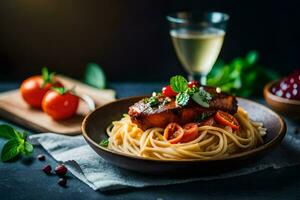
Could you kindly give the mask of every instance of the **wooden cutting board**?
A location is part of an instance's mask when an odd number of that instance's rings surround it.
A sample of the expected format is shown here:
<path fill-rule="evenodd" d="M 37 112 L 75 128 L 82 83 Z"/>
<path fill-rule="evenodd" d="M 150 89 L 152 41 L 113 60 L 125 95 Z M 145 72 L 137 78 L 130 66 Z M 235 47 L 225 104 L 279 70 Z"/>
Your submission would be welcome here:
<path fill-rule="evenodd" d="M 56 121 L 40 110 L 39 109 L 35 109 L 27 105 L 20 95 L 19 90 L 12 90 L 4 93 L 0 93 L 0 117 L 10 120 L 23 126 L 38 132 L 51 132 L 69 135 L 73 135 L 81 133 L 81 123 L 84 117 L 88 112 L 88 107 L 84 102 L 80 101 L 79 107 L 76 116 L 66 120 L 60 121 Z M 109 89 L 101 90 L 94 88 L 75 80 L 61 75 L 57 75 L 57 78 L 63 83 L 65 87 L 70 88 L 76 87 L 75 88 L 76 93 L 81 94 L 85 94 L 91 97 L 95 101 L 96 106 L 100 106 L 107 103 L 115 100 L 115 91 Z"/>

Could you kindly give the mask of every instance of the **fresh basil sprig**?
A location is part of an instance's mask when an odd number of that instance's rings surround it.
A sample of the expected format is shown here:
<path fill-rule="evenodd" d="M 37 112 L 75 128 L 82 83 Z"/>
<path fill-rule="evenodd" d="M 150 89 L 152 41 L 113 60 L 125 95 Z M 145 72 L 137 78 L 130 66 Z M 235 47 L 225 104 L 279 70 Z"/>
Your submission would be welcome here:
<path fill-rule="evenodd" d="M 239 96 L 248 97 L 252 95 L 260 95 L 263 87 L 266 83 L 272 80 L 276 80 L 280 76 L 276 72 L 264 66 L 262 66 L 257 63 L 259 55 L 257 51 L 250 51 L 246 56 L 242 57 L 238 57 L 234 59 L 228 63 L 218 60 L 208 75 L 207 80 L 207 85 L 215 87 L 219 87 L 222 91 L 234 94 Z"/>
<path fill-rule="evenodd" d="M 188 82 L 183 76 L 177 75 L 178 76 L 173 76 L 170 80 L 170 85 L 173 91 L 177 92 L 178 93 L 176 96 L 176 104 L 180 106 L 185 106 L 188 102 L 190 98 L 191 97 L 195 102 L 204 107 L 209 107 L 209 102 L 212 98 L 211 94 L 207 92 L 202 88 L 195 87 L 189 88 L 188 86 Z"/>
<path fill-rule="evenodd" d="M 1 137 L 8 140 L 3 147 L 1 153 L 1 160 L 4 162 L 8 161 L 14 158 L 20 154 L 28 155 L 32 153 L 33 151 L 33 145 L 28 142 L 27 141 L 27 133 L 23 132 L 23 133 L 18 132 L 17 130 L 8 125 L 4 124 L 0 125 L 0 137 Z"/>

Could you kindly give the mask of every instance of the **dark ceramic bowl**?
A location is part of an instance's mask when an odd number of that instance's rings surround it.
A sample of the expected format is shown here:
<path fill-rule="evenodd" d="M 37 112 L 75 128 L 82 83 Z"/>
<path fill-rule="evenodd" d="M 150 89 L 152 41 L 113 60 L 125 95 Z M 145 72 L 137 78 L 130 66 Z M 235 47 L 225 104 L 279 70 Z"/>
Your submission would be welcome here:
<path fill-rule="evenodd" d="M 284 98 L 274 95 L 271 91 L 272 87 L 279 81 L 273 81 L 269 83 L 264 87 L 264 97 L 268 105 L 270 105 L 274 110 L 283 115 L 290 118 L 295 120 L 300 121 L 300 100 L 295 100 Z"/>
<path fill-rule="evenodd" d="M 107 149 L 98 145 L 102 139 L 107 138 L 106 129 L 111 123 L 113 121 L 119 120 L 123 114 L 128 112 L 128 107 L 142 98 L 143 97 L 131 97 L 133 98 L 121 99 L 98 108 L 84 119 L 82 126 L 82 132 L 85 139 L 90 146 L 105 160 L 117 166 L 142 173 L 157 174 L 171 174 L 176 173 L 177 175 L 181 172 L 187 173 L 208 174 L 215 174 L 241 167 L 241 166 L 258 159 L 262 155 L 280 143 L 285 135 L 286 129 L 285 122 L 276 113 L 264 106 L 249 100 L 238 98 L 239 105 L 245 108 L 248 112 L 252 120 L 257 121 L 261 121 L 267 129 L 267 134 L 264 139 L 264 144 L 255 149 L 237 154 L 224 158 L 209 160 L 190 159 L 177 161 L 168 161 L 138 157 L 124 154 Z"/>

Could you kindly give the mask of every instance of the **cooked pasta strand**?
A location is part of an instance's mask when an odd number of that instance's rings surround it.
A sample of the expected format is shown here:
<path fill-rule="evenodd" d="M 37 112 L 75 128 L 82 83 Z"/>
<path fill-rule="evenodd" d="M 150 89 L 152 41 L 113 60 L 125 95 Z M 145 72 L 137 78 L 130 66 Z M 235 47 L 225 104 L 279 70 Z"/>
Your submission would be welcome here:
<path fill-rule="evenodd" d="M 229 127 L 222 128 L 211 126 L 202 126 L 198 128 L 199 136 L 190 142 L 184 143 L 171 144 L 162 136 L 164 130 L 161 128 L 151 128 L 145 131 L 138 128 L 136 124 L 132 123 L 129 116 L 125 115 L 120 121 L 113 122 L 113 124 L 107 128 L 107 133 L 109 137 L 109 143 L 108 148 L 112 150 L 132 155 L 165 160 L 196 159 L 210 159 L 228 156 L 240 152 L 252 149 L 263 143 L 263 137 L 266 133 L 266 129 L 261 122 L 252 122 L 249 118 L 247 112 L 242 108 L 240 106 L 235 116 L 240 124 L 240 131 L 232 131 Z"/>

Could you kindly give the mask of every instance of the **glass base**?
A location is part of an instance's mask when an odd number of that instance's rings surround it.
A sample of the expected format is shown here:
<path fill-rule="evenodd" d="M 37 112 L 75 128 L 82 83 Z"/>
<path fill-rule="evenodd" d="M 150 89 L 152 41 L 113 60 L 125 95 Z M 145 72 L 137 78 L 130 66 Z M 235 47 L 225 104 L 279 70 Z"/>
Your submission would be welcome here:
<path fill-rule="evenodd" d="M 188 80 L 191 81 L 195 80 L 200 82 L 201 85 L 205 85 L 207 84 L 207 80 L 206 75 L 200 74 L 192 74 L 188 76 Z"/>

